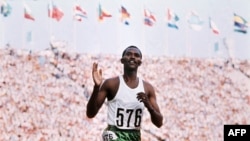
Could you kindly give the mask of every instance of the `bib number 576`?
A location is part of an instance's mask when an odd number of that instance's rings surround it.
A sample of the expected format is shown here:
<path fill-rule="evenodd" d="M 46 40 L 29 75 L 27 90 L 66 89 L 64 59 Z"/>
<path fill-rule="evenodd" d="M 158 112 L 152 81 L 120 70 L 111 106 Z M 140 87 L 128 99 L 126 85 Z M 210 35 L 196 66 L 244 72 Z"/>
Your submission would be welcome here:
<path fill-rule="evenodd" d="M 142 114 L 142 109 L 129 109 L 119 108 L 118 107 L 117 112 L 116 116 L 117 118 L 116 122 L 117 126 L 121 127 L 125 126 L 128 127 L 132 126 L 130 125 L 131 119 L 131 117 L 134 116 L 134 127 L 140 127 Z M 125 122 L 124 119 L 125 116 L 129 117 L 127 118 L 127 122 L 125 123 Z M 125 124 L 127 124 L 125 125 L 123 124 Z M 132 122 L 133 124 L 133 121 Z"/>

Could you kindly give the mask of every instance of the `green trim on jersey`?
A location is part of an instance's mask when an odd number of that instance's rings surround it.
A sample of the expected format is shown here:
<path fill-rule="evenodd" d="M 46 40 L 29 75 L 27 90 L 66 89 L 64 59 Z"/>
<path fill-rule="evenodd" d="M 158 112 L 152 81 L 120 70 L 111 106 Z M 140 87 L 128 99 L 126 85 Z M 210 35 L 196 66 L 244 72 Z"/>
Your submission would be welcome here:
<path fill-rule="evenodd" d="M 103 141 L 141 141 L 141 135 L 140 130 L 136 130 L 122 129 L 117 128 L 116 126 L 108 125 L 108 126 L 104 131 L 103 137 Z M 113 132 L 116 136 L 114 140 L 114 137 L 112 135 L 110 136 L 106 134 L 105 138 L 104 136 L 105 132 L 108 132 L 106 131 L 109 131 Z"/>

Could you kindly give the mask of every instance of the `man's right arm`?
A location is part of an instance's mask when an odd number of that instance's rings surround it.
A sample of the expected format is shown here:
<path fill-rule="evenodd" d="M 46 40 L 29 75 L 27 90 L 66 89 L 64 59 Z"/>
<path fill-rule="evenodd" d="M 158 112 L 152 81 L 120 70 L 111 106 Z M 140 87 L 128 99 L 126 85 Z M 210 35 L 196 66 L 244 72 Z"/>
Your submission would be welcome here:
<path fill-rule="evenodd" d="M 107 95 L 107 93 L 105 89 L 106 85 L 105 81 L 104 84 L 100 86 L 96 85 L 94 85 L 92 94 L 87 104 L 87 107 L 86 114 L 88 118 L 92 118 L 95 117 L 99 110 L 103 104 Z"/>
<path fill-rule="evenodd" d="M 102 86 L 102 71 L 100 68 L 98 71 L 98 65 L 97 63 L 93 63 L 92 71 L 92 75 L 94 83 L 93 91 L 91 96 L 87 104 L 87 108 L 86 113 L 87 117 L 91 118 L 95 117 L 95 116 L 98 112 L 105 100 L 107 94 L 106 90 L 105 90 L 107 86 L 106 85 L 106 81 L 105 81 Z"/>

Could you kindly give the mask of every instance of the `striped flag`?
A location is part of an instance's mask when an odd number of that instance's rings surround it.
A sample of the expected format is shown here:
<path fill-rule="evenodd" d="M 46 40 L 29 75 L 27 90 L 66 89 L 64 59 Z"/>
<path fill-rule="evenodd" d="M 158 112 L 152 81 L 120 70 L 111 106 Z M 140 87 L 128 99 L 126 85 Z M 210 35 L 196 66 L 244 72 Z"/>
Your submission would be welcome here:
<path fill-rule="evenodd" d="M 168 27 L 178 29 L 179 28 L 177 24 L 179 24 L 177 22 L 179 21 L 179 17 L 170 9 L 168 9 L 167 14 L 167 20 L 168 22 L 167 23 Z"/>
<path fill-rule="evenodd" d="M 75 20 L 80 21 L 82 21 L 83 18 L 87 18 L 87 13 L 84 9 L 83 10 L 79 4 L 75 4 L 74 9 L 73 7 L 74 16 L 73 16 Z"/>
<path fill-rule="evenodd" d="M 125 25 L 129 25 L 128 19 L 130 18 L 130 13 L 128 13 L 127 9 L 123 6 L 121 6 L 121 11 L 120 9 L 121 16 L 121 20 Z"/>
<path fill-rule="evenodd" d="M 204 23 L 201 19 L 197 12 L 193 11 L 191 11 L 188 16 L 188 21 L 187 21 L 189 25 L 190 28 L 196 31 L 200 31 L 203 27 L 203 23 Z"/>
<path fill-rule="evenodd" d="M 58 21 L 62 20 L 61 19 L 64 15 L 64 14 L 60 8 L 58 7 L 57 7 L 53 2 L 49 4 L 48 7 L 48 15 L 49 17 L 57 20 Z"/>
<path fill-rule="evenodd" d="M 237 32 L 243 33 L 246 34 L 247 33 L 247 29 L 249 25 L 249 23 L 242 17 L 234 13 L 234 23 L 235 29 L 233 29 Z"/>
<path fill-rule="evenodd" d="M 98 15 L 99 13 L 98 17 L 99 21 L 103 21 L 105 17 L 112 17 L 112 15 L 106 11 L 107 10 L 102 9 L 101 5 L 99 3 Z"/>
<path fill-rule="evenodd" d="M 11 13 L 12 9 L 9 3 L 8 3 L 4 0 L 0 3 L 1 4 L 0 7 L 0 12 L 4 17 L 8 17 Z"/>
<path fill-rule="evenodd" d="M 214 52 L 218 52 L 219 50 L 219 44 L 220 43 L 216 42 L 214 44 Z"/>
<path fill-rule="evenodd" d="M 28 31 L 26 34 L 26 41 L 27 43 L 31 43 L 32 41 L 32 31 Z"/>
<path fill-rule="evenodd" d="M 209 18 L 209 22 L 210 28 L 211 29 L 213 33 L 218 35 L 219 34 L 219 30 L 214 22 L 211 18 Z"/>
<path fill-rule="evenodd" d="M 27 4 L 24 4 L 24 18 L 31 20 L 35 21 L 33 20 L 35 20 L 32 14 L 31 15 L 31 11 Z"/>
<path fill-rule="evenodd" d="M 144 24 L 148 26 L 153 26 L 153 25 L 156 21 L 156 19 L 154 15 L 153 16 L 152 12 L 147 9 L 144 9 Z"/>

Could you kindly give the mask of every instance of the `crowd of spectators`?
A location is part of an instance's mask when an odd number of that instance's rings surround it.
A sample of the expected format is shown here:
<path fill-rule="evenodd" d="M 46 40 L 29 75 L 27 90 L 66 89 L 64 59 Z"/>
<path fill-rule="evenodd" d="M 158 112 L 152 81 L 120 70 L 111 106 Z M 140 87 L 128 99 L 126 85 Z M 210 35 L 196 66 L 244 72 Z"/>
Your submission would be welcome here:
<path fill-rule="evenodd" d="M 104 54 L 96 55 L 59 52 L 56 53 L 51 50 L 46 50 L 34 52 L 9 48 L 0 49 L 0 134 L 0 141 L 100 141 L 102 132 L 106 126 L 106 105 L 102 107 L 95 119 L 88 119 L 86 116 L 86 104 L 91 93 L 93 85 L 92 75 L 91 74 L 93 62 L 98 62 L 103 71 L 104 78 L 110 77 L 122 74 L 122 65 L 119 60 L 121 56 Z M 156 93 L 159 106 L 164 117 L 164 125 L 160 128 L 156 128 L 151 122 L 149 116 L 146 111 L 143 121 L 142 128 L 142 141 L 223 141 L 223 125 L 228 124 L 250 124 L 250 77 L 250 60 L 241 60 L 227 61 L 227 59 L 215 58 L 198 58 L 176 57 L 154 57 L 145 55 L 138 74 L 155 86 Z"/>

